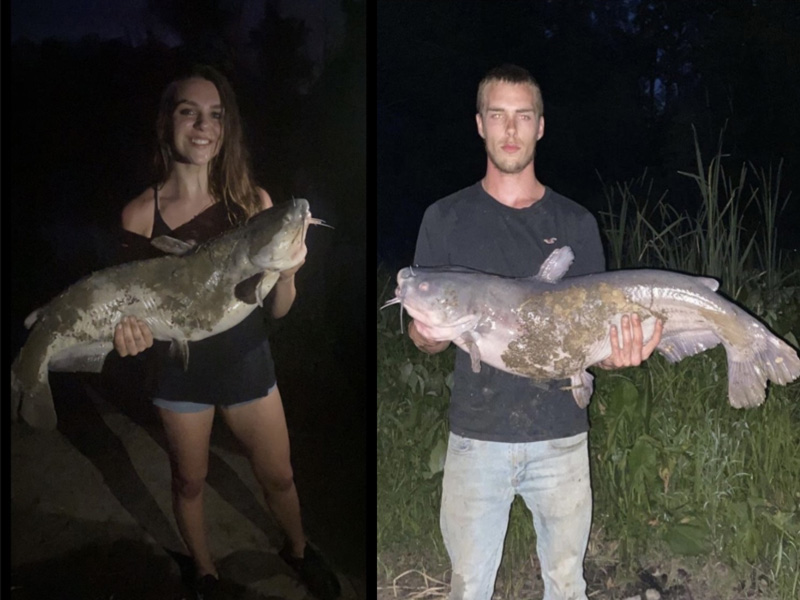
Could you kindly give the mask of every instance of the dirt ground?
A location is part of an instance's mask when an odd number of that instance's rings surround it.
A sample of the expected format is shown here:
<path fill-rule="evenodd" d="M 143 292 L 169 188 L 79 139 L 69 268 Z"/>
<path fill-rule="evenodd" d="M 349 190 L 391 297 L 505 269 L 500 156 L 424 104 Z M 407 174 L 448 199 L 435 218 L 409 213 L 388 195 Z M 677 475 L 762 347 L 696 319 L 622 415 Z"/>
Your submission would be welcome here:
<path fill-rule="evenodd" d="M 650 566 L 635 573 L 618 572 L 615 564 L 602 564 L 589 558 L 585 562 L 584 574 L 587 584 L 586 596 L 592 600 L 772 600 L 765 580 L 749 582 L 738 581 L 723 565 L 694 560 L 683 561 L 675 559 L 656 561 Z M 378 581 L 376 600 L 393 600 L 397 599 L 414 600 L 446 600 L 449 593 L 449 572 L 433 575 L 415 570 L 409 570 L 390 580 Z M 537 561 L 533 558 L 530 573 L 525 575 L 526 579 L 509 586 L 502 579 L 498 579 L 493 600 L 516 600 L 522 598 L 541 598 L 543 594 L 543 585 L 537 570 Z"/>
<path fill-rule="evenodd" d="M 189 561 L 172 514 L 169 464 L 161 425 L 148 399 L 142 397 L 138 368 L 108 361 L 103 374 L 49 374 L 60 422 L 57 431 L 39 432 L 21 423 L 10 427 L 11 473 L 11 574 L 6 580 L 13 600 L 60 599 L 71 600 L 174 599 L 190 597 L 181 580 L 189 576 Z M 328 360 L 334 350 L 323 343 L 309 350 L 297 343 L 311 333 L 291 324 L 273 342 L 277 372 L 289 428 L 293 465 L 307 534 L 338 573 L 344 599 L 366 599 L 365 574 L 366 526 L 363 386 Z M 213 429 L 205 499 L 206 522 L 211 548 L 229 598 L 305 600 L 311 596 L 277 554 L 283 542 L 282 534 L 267 510 L 246 458 L 220 418 Z M 314 319 L 305 314 L 306 326 L 313 329 Z"/>

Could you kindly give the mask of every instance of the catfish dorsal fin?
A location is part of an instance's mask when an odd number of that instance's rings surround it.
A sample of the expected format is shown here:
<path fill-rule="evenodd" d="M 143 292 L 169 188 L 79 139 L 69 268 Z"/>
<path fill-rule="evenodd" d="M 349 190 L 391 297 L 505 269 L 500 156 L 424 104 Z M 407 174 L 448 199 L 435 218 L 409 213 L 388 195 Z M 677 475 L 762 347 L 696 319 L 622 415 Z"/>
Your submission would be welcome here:
<path fill-rule="evenodd" d="M 150 243 L 155 247 L 166 253 L 180 256 L 186 254 L 198 245 L 193 240 L 187 241 L 183 241 L 169 236 L 163 235 L 152 239 Z"/>
<path fill-rule="evenodd" d="M 719 282 L 713 278 L 705 277 L 696 277 L 697 280 L 712 291 L 716 292 L 719 287 Z"/>
<path fill-rule="evenodd" d="M 545 260 L 542 264 L 538 273 L 535 277 L 537 280 L 548 283 L 555 283 L 559 281 L 568 270 L 574 260 L 574 254 L 569 246 L 564 246 L 554 250 Z"/>
<path fill-rule="evenodd" d="M 30 329 L 35 323 L 39 318 L 39 314 L 42 308 L 38 308 L 32 312 L 28 315 L 24 321 L 24 325 L 26 329 Z"/>

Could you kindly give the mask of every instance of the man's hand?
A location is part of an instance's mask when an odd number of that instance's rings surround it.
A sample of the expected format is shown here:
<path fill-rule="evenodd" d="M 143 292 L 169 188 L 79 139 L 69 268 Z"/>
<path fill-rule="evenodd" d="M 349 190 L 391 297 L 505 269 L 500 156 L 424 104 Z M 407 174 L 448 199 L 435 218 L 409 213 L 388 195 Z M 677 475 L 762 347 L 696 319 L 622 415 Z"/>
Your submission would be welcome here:
<path fill-rule="evenodd" d="M 610 339 L 612 351 L 612 355 L 596 365 L 607 370 L 631 366 L 638 366 L 651 355 L 660 341 L 664 325 L 660 319 L 656 321 L 653 335 L 647 344 L 643 344 L 643 335 L 639 315 L 632 315 L 623 315 L 621 323 L 622 343 L 621 348 L 616 326 L 612 325 L 610 329 Z"/>
<path fill-rule="evenodd" d="M 446 349 L 450 342 L 446 340 L 440 341 L 431 340 L 423 336 L 418 329 L 415 320 L 412 320 L 408 329 L 408 335 L 418 349 L 429 354 L 436 354 Z"/>
<path fill-rule="evenodd" d="M 134 356 L 153 345 L 153 336 L 151 331 L 146 323 L 133 317 L 124 317 L 114 330 L 114 346 L 121 357 Z"/>

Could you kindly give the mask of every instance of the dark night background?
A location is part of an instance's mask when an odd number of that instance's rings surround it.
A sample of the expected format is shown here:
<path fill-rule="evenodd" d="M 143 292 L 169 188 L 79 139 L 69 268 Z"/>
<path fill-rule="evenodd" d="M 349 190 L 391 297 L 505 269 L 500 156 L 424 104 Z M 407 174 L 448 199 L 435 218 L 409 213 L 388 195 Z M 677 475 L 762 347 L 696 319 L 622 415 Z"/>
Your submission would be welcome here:
<path fill-rule="evenodd" d="M 197 62 L 214 64 L 228 76 L 237 94 L 255 177 L 277 203 L 301 196 L 309 199 L 313 214 L 336 228 L 313 227 L 308 234 L 309 257 L 297 277 L 298 296 L 290 315 L 273 324 L 273 350 L 292 439 L 292 450 L 304 514 L 314 527 L 309 533 L 347 576 L 364 578 L 367 512 L 365 436 L 365 331 L 363 314 L 366 261 L 366 45 L 367 25 L 364 0 L 337 0 L 296 2 L 232 0 L 136 0 L 113 3 L 81 1 L 15 2 L 11 5 L 10 43 L 3 49 L 10 54 L 3 79 L 5 212 L 7 270 L 5 305 L 6 372 L 25 339 L 24 316 L 82 277 L 110 263 L 123 204 L 153 183 L 150 172 L 157 105 L 161 91 L 182 66 Z M 84 448 L 85 437 L 69 433 L 70 421 L 92 404 L 53 387 L 60 420 L 59 428 L 93 463 L 102 459 L 103 444 Z"/>
<path fill-rule="evenodd" d="M 307 57 L 308 24 L 300 19 L 280 16 L 277 2 L 261 1 L 263 17 L 249 23 L 242 8 L 253 2 L 174 0 L 170 2 L 130 2 L 146 6 L 150 25 L 138 33 L 130 13 L 119 16 L 130 31 L 116 30 L 104 18 L 87 21 L 97 30 L 72 40 L 67 32 L 35 42 L 23 34 L 39 22 L 20 8 L 19 22 L 11 12 L 10 76 L 4 79 L 9 152 L 3 167 L 12 174 L 4 204 L 11 223 L 12 246 L 15 250 L 13 313 L 25 313 L 83 275 L 105 264 L 123 205 L 150 184 L 156 110 L 161 90 L 181 66 L 196 61 L 214 63 L 230 77 L 239 101 L 255 178 L 279 202 L 295 197 L 308 197 L 314 214 L 336 226 L 335 240 L 349 260 L 364 260 L 357 249 L 365 244 L 365 22 L 363 1 L 345 0 L 340 4 L 341 31 L 320 63 Z M 323 276 L 336 286 L 363 286 L 363 278 L 328 268 Z M 86 11 L 100 11 L 96 3 L 62 2 L 53 6 L 91 7 Z M 308 243 L 323 243 L 325 230 L 314 229 Z M 81 32 L 75 14 L 64 22 Z M 16 326 L 12 338 L 19 344 L 21 332 Z M 50 22 L 60 15 L 48 13 Z M 351 275 L 353 281 L 336 280 Z"/>
<path fill-rule="evenodd" d="M 531 2 L 382 2 L 377 4 L 377 127 L 378 261 L 394 268 L 411 263 L 419 225 L 425 208 L 438 199 L 480 180 L 485 172 L 485 153 L 474 120 L 477 85 L 487 70 L 506 61 L 526 67 L 543 87 L 546 133 L 537 146 L 536 171 L 540 181 L 587 207 L 595 214 L 607 208 L 600 183 L 625 182 L 646 173 L 653 178 L 654 200 L 668 189 L 667 200 L 680 210 L 694 210 L 699 201 L 696 183 L 676 171 L 696 171 L 691 124 L 695 126 L 706 165 L 714 153 L 723 126 L 726 175 L 737 176 L 744 161 L 766 169 L 784 160 L 781 198 L 794 191 L 778 228 L 779 244 L 787 251 L 798 247 L 800 176 L 800 110 L 800 4 L 793 0 L 747 0 L 674 2 L 637 0 L 552 0 Z"/>

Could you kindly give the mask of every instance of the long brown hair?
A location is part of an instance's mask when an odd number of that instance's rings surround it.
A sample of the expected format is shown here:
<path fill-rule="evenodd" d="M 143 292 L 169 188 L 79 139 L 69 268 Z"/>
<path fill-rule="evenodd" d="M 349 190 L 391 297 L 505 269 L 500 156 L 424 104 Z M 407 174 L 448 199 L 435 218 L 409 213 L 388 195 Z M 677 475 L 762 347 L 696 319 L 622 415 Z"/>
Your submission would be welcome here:
<path fill-rule="evenodd" d="M 173 114 L 176 107 L 176 94 L 179 83 L 191 78 L 200 78 L 210 81 L 216 86 L 222 105 L 222 145 L 218 154 L 211 161 L 209 171 L 209 190 L 214 201 L 223 202 L 227 208 L 229 221 L 235 224 L 257 213 L 261 208 L 256 186 L 251 174 L 249 154 L 245 145 L 240 114 L 234 91 L 225 76 L 213 67 L 206 65 L 195 65 L 185 73 L 168 84 L 161 96 L 156 126 L 158 146 L 154 156 L 155 178 L 157 185 L 161 186 L 167 179 L 174 165 L 173 148 Z"/>

